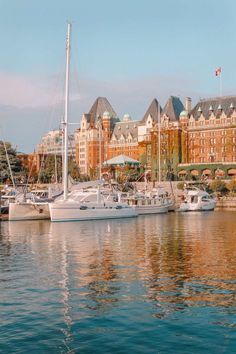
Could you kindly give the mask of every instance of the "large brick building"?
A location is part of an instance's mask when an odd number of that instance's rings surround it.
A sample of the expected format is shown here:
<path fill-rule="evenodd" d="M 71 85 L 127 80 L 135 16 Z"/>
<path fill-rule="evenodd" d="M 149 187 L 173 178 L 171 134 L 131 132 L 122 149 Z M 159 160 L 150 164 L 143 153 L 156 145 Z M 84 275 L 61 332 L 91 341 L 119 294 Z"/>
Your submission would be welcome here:
<path fill-rule="evenodd" d="M 180 121 L 182 128 L 182 162 L 179 166 L 179 173 L 183 175 L 188 174 L 198 177 L 201 175 L 216 176 L 214 175 L 229 176 L 236 175 L 236 96 L 223 97 L 200 100 L 196 105 L 189 113 L 185 111 L 180 114 Z"/>
<path fill-rule="evenodd" d="M 138 160 L 144 168 L 150 170 L 153 181 L 160 175 L 162 179 L 166 179 L 170 175 L 174 177 L 180 176 L 184 178 L 199 178 L 203 175 L 219 176 L 236 175 L 236 96 L 232 96 L 200 100 L 192 110 L 190 98 L 186 98 L 185 107 L 178 97 L 172 96 L 167 100 L 163 110 L 157 100 L 153 100 L 142 118 L 138 120 L 134 120 L 126 113 L 121 121 L 113 108 L 106 98 L 98 97 L 87 114 L 83 114 L 80 124 L 80 128 L 73 133 L 71 149 L 76 157 L 76 161 L 82 174 L 97 178 L 99 174 L 99 167 L 104 161 L 122 154 Z M 56 154 L 62 150 L 62 137 L 60 132 L 55 131 L 47 133 L 39 145 L 37 151 L 39 155 Z"/>

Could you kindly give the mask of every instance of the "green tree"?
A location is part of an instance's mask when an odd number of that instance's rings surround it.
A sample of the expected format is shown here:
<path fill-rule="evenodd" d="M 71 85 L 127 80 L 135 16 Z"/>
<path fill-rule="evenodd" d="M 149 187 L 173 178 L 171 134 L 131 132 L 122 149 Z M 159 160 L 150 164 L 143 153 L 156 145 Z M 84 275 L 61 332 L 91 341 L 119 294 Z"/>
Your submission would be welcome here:
<path fill-rule="evenodd" d="M 7 157 L 8 156 L 12 173 L 14 178 L 15 177 L 17 173 L 19 175 L 23 170 L 22 165 L 20 160 L 17 156 L 17 152 L 16 151 L 9 142 L 5 142 L 5 146 L 4 148 L 4 142 L 0 140 L 0 182 L 3 182 L 7 180 L 7 179 L 11 179 L 11 175 L 7 160 Z M 6 155 L 5 147 L 7 151 L 7 155 Z"/>
<path fill-rule="evenodd" d="M 213 192 L 217 192 L 223 194 L 228 191 L 227 190 L 226 183 L 223 181 L 219 180 L 215 180 L 211 182 L 209 186 L 210 188 Z"/>
<path fill-rule="evenodd" d="M 62 174 L 62 164 L 61 157 L 59 156 L 52 155 L 48 155 L 42 165 L 42 167 L 39 173 L 39 174 L 38 178 L 39 182 L 46 183 L 55 182 L 56 180 L 56 174 L 58 178 L 58 182 L 61 178 Z"/>
<path fill-rule="evenodd" d="M 232 193 L 235 193 L 236 191 L 236 180 L 230 180 L 227 184 L 227 186 L 226 186 L 228 190 Z"/>
<path fill-rule="evenodd" d="M 72 156 L 69 160 L 68 167 L 69 174 L 73 179 L 77 181 L 81 179 L 80 172 L 79 168 L 75 161 L 73 157 Z"/>

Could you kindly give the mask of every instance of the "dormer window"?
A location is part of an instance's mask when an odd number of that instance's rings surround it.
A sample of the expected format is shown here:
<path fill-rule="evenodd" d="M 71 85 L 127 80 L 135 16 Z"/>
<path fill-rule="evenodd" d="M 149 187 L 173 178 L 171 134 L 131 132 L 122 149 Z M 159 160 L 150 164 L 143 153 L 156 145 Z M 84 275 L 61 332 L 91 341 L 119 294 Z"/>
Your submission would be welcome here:
<path fill-rule="evenodd" d="M 222 107 L 220 103 L 217 109 L 219 110 L 222 110 Z"/>
<path fill-rule="evenodd" d="M 230 109 L 234 109 L 234 106 L 232 102 L 230 105 Z"/>
<path fill-rule="evenodd" d="M 202 110 L 200 106 L 199 105 L 198 112 L 202 112 Z"/>
<path fill-rule="evenodd" d="M 211 106 L 210 104 L 209 111 L 211 111 L 212 113 L 213 109 L 212 104 Z"/>

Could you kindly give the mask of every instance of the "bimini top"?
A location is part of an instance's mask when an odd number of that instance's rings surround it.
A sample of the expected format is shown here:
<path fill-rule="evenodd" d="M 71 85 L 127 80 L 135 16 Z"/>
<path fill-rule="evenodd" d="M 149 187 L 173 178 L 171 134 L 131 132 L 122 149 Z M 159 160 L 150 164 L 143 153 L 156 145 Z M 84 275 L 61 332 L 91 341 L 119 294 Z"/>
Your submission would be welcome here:
<path fill-rule="evenodd" d="M 105 160 L 103 164 L 104 166 L 109 165 L 140 165 L 140 162 L 137 160 L 131 158 L 125 155 L 120 155 L 106 161 Z"/>

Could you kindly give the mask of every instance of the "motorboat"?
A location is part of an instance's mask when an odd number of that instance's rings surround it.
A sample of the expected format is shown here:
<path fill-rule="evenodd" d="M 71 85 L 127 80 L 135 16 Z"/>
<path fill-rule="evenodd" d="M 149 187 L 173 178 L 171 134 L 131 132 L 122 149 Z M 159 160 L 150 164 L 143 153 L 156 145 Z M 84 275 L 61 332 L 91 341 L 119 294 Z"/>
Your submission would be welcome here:
<path fill-rule="evenodd" d="M 163 213 L 167 213 L 168 211 L 168 206 L 165 202 L 164 199 L 160 198 L 157 196 L 153 196 L 146 193 L 140 193 L 138 192 L 130 196 L 126 196 L 122 199 L 128 203 L 128 205 L 133 206 L 137 211 L 138 215 L 157 214 Z"/>
<path fill-rule="evenodd" d="M 165 206 L 167 206 L 169 212 L 170 211 L 175 211 L 176 207 L 175 199 L 173 195 L 174 194 L 171 194 L 164 188 L 160 186 L 157 187 L 159 188 L 153 188 L 151 192 L 152 196 L 153 196 L 160 199 Z"/>
<path fill-rule="evenodd" d="M 215 199 L 206 192 L 195 187 L 194 188 L 188 189 L 185 190 L 184 200 L 180 205 L 178 211 L 184 212 L 191 211 L 210 211 L 215 209 L 216 203 Z"/>

